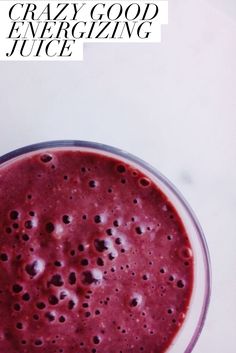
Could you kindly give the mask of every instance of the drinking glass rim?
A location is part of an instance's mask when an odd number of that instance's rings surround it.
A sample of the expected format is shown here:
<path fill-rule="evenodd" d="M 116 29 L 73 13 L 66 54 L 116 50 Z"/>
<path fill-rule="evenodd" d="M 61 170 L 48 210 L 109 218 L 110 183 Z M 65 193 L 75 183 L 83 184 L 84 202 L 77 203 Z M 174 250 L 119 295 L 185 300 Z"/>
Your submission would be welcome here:
<path fill-rule="evenodd" d="M 184 353 L 191 353 L 202 331 L 205 322 L 210 300 L 211 292 L 211 267 L 209 251 L 204 233 L 200 224 L 193 210 L 180 191 L 175 187 L 173 183 L 154 167 L 142 159 L 130 153 L 116 147 L 97 142 L 93 142 L 84 140 L 53 140 L 51 141 L 45 141 L 18 148 L 1 156 L 0 157 L 0 169 L 2 164 L 27 153 L 35 152 L 42 149 L 53 148 L 70 148 L 74 147 L 92 149 L 96 151 L 101 151 L 113 154 L 114 156 L 121 157 L 131 162 L 134 162 L 162 182 L 176 197 L 190 218 L 198 236 L 198 238 L 202 250 L 206 279 L 206 286 L 202 308 L 197 325 L 190 341 Z"/>

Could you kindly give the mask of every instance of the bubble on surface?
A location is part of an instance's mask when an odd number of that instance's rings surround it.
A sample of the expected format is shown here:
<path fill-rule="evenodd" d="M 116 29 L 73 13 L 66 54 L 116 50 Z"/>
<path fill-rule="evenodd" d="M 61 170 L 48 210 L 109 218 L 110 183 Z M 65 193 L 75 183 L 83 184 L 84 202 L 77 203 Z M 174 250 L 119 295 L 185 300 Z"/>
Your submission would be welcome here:
<path fill-rule="evenodd" d="M 142 301 L 142 295 L 138 294 L 139 293 L 134 293 L 131 298 L 129 303 L 131 307 L 135 307 L 140 305 Z"/>
<path fill-rule="evenodd" d="M 62 323 L 63 323 L 67 320 L 66 319 L 62 314 L 59 318 L 59 322 Z"/>
<path fill-rule="evenodd" d="M 126 172 L 126 169 L 124 165 L 120 164 L 121 165 L 117 165 L 116 170 L 117 168 L 117 172 L 122 174 Z"/>
<path fill-rule="evenodd" d="M 52 222 L 48 222 L 45 227 L 45 228 L 48 233 L 52 233 L 54 231 L 55 227 L 53 223 Z"/>
<path fill-rule="evenodd" d="M 37 304 L 36 302 L 36 307 L 41 310 L 43 310 L 46 306 L 47 305 L 43 302 L 38 302 Z"/>
<path fill-rule="evenodd" d="M 88 183 L 90 188 L 94 188 L 98 185 L 97 184 L 95 180 L 90 180 L 89 183 Z"/>
<path fill-rule="evenodd" d="M 169 308 L 167 311 L 168 314 L 170 315 L 174 313 L 174 312 L 173 308 Z"/>
<path fill-rule="evenodd" d="M 139 235 L 143 234 L 143 231 L 141 227 L 139 226 L 138 225 L 135 229 L 136 233 Z"/>
<path fill-rule="evenodd" d="M 28 234 L 24 233 L 23 235 L 22 233 L 22 239 L 25 241 L 29 241 L 30 238 Z"/>
<path fill-rule="evenodd" d="M 54 295 L 50 295 L 48 299 L 48 302 L 52 305 L 57 305 L 59 301 L 57 297 Z"/>
<path fill-rule="evenodd" d="M 63 215 L 62 220 L 64 224 L 70 224 L 72 220 L 71 216 L 67 215 Z"/>
<path fill-rule="evenodd" d="M 87 284 L 91 284 L 97 281 L 95 279 L 93 276 L 93 275 L 91 271 L 86 271 L 82 273 L 82 283 Z"/>
<path fill-rule="evenodd" d="M 71 272 L 69 275 L 68 280 L 71 285 L 74 285 L 76 282 L 76 273 L 75 272 Z"/>
<path fill-rule="evenodd" d="M 93 269 L 92 271 L 86 271 L 82 272 L 82 283 L 89 285 L 95 283 L 95 284 L 102 280 L 103 276 L 101 271 L 97 269 Z"/>
<path fill-rule="evenodd" d="M 94 336 L 93 339 L 93 343 L 95 344 L 99 344 L 100 342 L 101 341 L 99 336 Z"/>
<path fill-rule="evenodd" d="M 97 265 L 100 266 L 104 266 L 104 260 L 103 259 L 99 257 L 98 259 L 97 257 Z"/>
<path fill-rule="evenodd" d="M 64 300 L 68 295 L 67 291 L 64 290 L 60 292 L 60 297 L 59 295 L 60 300 Z"/>
<path fill-rule="evenodd" d="M 106 234 L 110 236 L 114 235 L 113 234 L 112 230 L 113 229 L 109 228 L 106 230 Z"/>
<path fill-rule="evenodd" d="M 5 230 L 7 234 L 11 234 L 12 232 L 12 231 L 11 227 L 6 227 Z"/>
<path fill-rule="evenodd" d="M 39 261 L 39 259 L 34 261 L 33 262 L 28 264 L 25 266 L 25 270 L 29 276 L 34 277 L 37 275 L 38 275 L 43 272 L 45 268 L 45 264 L 43 260 L 40 259 Z"/>
<path fill-rule="evenodd" d="M 95 247 L 98 252 L 105 252 L 103 251 L 108 250 L 109 246 L 109 244 L 107 240 L 101 239 L 103 240 L 97 239 L 95 239 L 94 242 Z"/>
<path fill-rule="evenodd" d="M 139 183 L 142 187 L 146 187 L 150 186 L 150 180 L 147 178 L 145 177 L 143 177 L 139 179 Z"/>
<path fill-rule="evenodd" d="M 40 156 L 40 160 L 44 163 L 47 163 L 51 161 L 52 159 L 52 155 L 51 155 L 47 153 L 43 154 Z"/>
<path fill-rule="evenodd" d="M 57 287 L 59 287 L 63 286 L 64 283 L 60 274 L 56 274 L 54 275 L 53 275 L 50 281 L 51 284 Z"/>
<path fill-rule="evenodd" d="M 101 281 L 103 277 L 103 276 L 102 272 L 98 269 L 94 268 L 96 269 L 94 269 L 91 271 L 94 278 L 96 282 Z"/>
<path fill-rule="evenodd" d="M 32 229 L 33 228 L 33 224 L 32 220 L 29 220 L 25 221 L 25 228 L 28 229 Z"/>
<path fill-rule="evenodd" d="M 0 260 L 4 262 L 8 261 L 8 255 L 5 253 L 0 253 Z"/>
<path fill-rule="evenodd" d="M 114 253 L 109 253 L 108 256 L 109 260 L 114 260 L 116 256 Z"/>
<path fill-rule="evenodd" d="M 43 340 L 39 338 L 34 341 L 35 346 L 39 346 L 43 345 Z"/>
<path fill-rule="evenodd" d="M 55 319 L 55 314 L 52 312 L 47 312 L 46 311 L 45 316 L 48 320 L 50 322 L 54 321 Z"/>
<path fill-rule="evenodd" d="M 192 252 L 192 250 L 188 247 L 181 247 L 183 248 L 179 249 L 178 254 L 181 259 L 186 260 L 191 259 L 193 255 Z"/>
<path fill-rule="evenodd" d="M 17 220 L 19 217 L 19 212 L 15 210 L 12 210 L 10 213 L 10 218 L 13 220 Z"/>
<path fill-rule="evenodd" d="M 183 288 L 185 287 L 185 284 L 183 280 L 178 280 L 177 283 L 177 287 L 182 289 Z"/>
<path fill-rule="evenodd" d="M 30 297 L 29 292 L 28 294 L 27 292 L 23 294 L 22 299 L 25 301 L 29 301 L 30 299 Z"/>
<path fill-rule="evenodd" d="M 19 284 L 14 284 L 12 287 L 12 291 L 17 294 L 21 292 L 23 289 L 23 287 Z"/>
<path fill-rule="evenodd" d="M 57 267 L 61 267 L 62 265 L 63 264 L 59 261 L 57 259 L 54 263 L 55 266 Z"/>
<path fill-rule="evenodd" d="M 68 309 L 72 310 L 75 306 L 76 305 L 74 301 L 73 300 L 69 300 L 68 305 Z"/>
<path fill-rule="evenodd" d="M 97 223 L 101 223 L 102 221 L 102 219 L 100 215 L 96 215 L 94 218 L 94 222 Z"/>
<path fill-rule="evenodd" d="M 115 227 L 119 227 L 119 221 L 118 220 L 114 220 L 113 224 Z"/>
<path fill-rule="evenodd" d="M 89 263 L 88 259 L 84 258 L 85 259 L 81 259 L 80 264 L 83 266 L 87 266 Z"/>
<path fill-rule="evenodd" d="M 130 306 L 134 307 L 138 305 L 138 302 L 136 298 L 132 298 L 130 302 Z"/>
<path fill-rule="evenodd" d="M 21 305 L 19 303 L 15 303 L 14 306 L 14 310 L 16 311 L 20 311 L 21 309 Z"/>
<path fill-rule="evenodd" d="M 23 324 L 21 322 L 17 322 L 16 324 L 16 328 L 20 330 L 24 329 L 23 328 Z"/>
<path fill-rule="evenodd" d="M 83 244 L 79 244 L 78 246 L 78 250 L 81 252 L 83 252 L 85 249 Z"/>
<path fill-rule="evenodd" d="M 119 237 L 115 239 L 115 243 L 118 245 L 122 244 L 121 237 L 120 239 Z"/>

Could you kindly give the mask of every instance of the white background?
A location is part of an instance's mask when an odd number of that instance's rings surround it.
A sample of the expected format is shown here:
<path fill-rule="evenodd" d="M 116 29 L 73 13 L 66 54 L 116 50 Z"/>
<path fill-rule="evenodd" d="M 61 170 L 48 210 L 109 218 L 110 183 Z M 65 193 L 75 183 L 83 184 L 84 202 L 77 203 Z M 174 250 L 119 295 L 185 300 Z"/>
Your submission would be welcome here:
<path fill-rule="evenodd" d="M 204 229 L 211 254 L 213 278 L 213 293 L 206 325 L 193 353 L 235 353 L 236 305 L 236 281 L 235 277 L 236 261 L 236 63 L 236 0 L 188 0 L 169 0 L 169 25 L 162 28 L 162 44 L 85 45 L 84 62 L 62 63 L 0 63 L 0 154 L 24 145 L 45 140 L 60 139 L 77 139 L 92 140 L 109 144 L 125 149 L 151 163 L 175 183 L 193 207 Z"/>

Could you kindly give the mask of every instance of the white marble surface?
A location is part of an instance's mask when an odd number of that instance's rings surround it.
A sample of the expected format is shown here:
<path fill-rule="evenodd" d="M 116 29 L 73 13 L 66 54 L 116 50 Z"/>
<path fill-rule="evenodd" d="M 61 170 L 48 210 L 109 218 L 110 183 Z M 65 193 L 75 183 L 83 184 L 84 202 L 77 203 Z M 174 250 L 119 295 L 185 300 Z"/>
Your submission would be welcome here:
<path fill-rule="evenodd" d="M 236 260 L 236 94 L 236 0 L 197 0 L 170 0 L 169 25 L 163 28 L 162 45 L 87 45 L 85 49 L 85 61 L 80 63 L 0 63 L 0 120 L 1 124 L 0 145 L 0 154 L 24 145 L 44 140 L 61 139 L 77 139 L 94 140 L 120 147 L 139 156 L 152 164 L 173 181 L 189 201 L 199 218 L 205 232 L 212 259 L 213 289 L 211 304 L 205 328 L 195 348 L 193 353 L 235 353 L 236 305 L 236 282 L 235 278 Z"/>

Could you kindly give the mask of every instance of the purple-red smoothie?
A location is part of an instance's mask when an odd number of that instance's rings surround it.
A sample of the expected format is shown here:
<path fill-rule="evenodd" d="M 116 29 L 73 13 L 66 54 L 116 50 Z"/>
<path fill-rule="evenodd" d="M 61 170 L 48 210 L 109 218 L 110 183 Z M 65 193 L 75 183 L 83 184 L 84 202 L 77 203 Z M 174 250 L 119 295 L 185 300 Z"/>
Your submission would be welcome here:
<path fill-rule="evenodd" d="M 190 242 L 178 213 L 158 186 L 140 171 L 127 163 L 103 154 L 77 149 L 58 148 L 30 153 L 4 164 L 0 168 L 0 353 L 139 353 L 164 353 L 183 323 L 189 305 L 193 284 L 193 260 Z"/>

